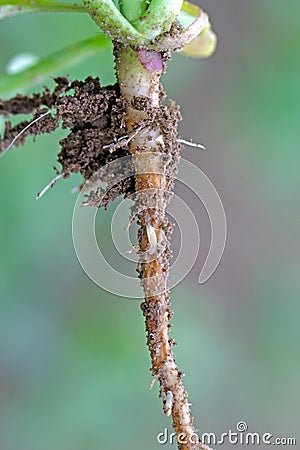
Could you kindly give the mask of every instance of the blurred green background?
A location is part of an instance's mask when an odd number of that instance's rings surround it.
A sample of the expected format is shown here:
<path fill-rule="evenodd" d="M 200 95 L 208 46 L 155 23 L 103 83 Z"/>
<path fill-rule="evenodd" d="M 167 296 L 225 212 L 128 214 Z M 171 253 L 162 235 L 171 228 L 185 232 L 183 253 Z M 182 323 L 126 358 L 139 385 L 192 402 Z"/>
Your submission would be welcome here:
<path fill-rule="evenodd" d="M 175 350 L 179 367 L 186 372 L 185 383 L 190 395 L 196 428 L 201 432 L 208 431 L 219 433 L 234 430 L 238 421 L 246 420 L 250 431 L 269 432 L 276 436 L 297 437 L 299 446 L 300 367 L 299 350 L 299 306 L 300 144 L 299 122 L 300 112 L 300 4 L 298 0 L 281 1 L 277 0 L 202 0 L 201 5 L 209 14 L 219 38 L 218 50 L 211 59 L 198 62 L 175 55 L 163 82 L 169 95 L 181 104 L 184 118 L 180 130 L 182 136 L 200 141 L 207 147 L 207 152 L 185 149 L 185 157 L 198 164 L 215 185 L 223 201 L 228 223 L 228 241 L 221 264 L 211 279 L 204 286 L 197 285 L 197 277 L 209 247 L 209 222 L 204 209 L 192 196 L 186 200 L 198 215 L 202 236 L 200 255 L 192 272 L 172 293 L 174 315 L 172 335 L 179 343 Z M 71 230 L 72 213 L 76 198 L 69 191 L 80 182 L 80 176 L 61 182 L 38 203 L 34 195 L 53 178 L 59 139 L 64 133 L 58 132 L 53 135 L 38 137 L 34 143 L 29 139 L 26 147 L 13 149 L 0 159 L 0 298 L 0 450 L 72 450 L 159 449 L 156 435 L 171 424 L 162 411 L 157 385 L 150 392 L 150 361 L 145 342 L 144 324 L 138 301 L 113 296 L 93 284 L 80 267 L 73 248 Z M 0 74 L 4 74 L 8 63 L 15 54 L 29 52 L 44 56 L 82 38 L 92 36 L 98 31 L 89 18 L 79 14 L 40 14 L 11 18 L 0 23 Z M 114 81 L 112 58 L 107 50 L 67 71 L 72 78 L 100 75 L 105 84 Z M 106 236 L 111 215 L 102 211 L 97 222 L 99 236 Z M 237 447 L 226 444 L 221 447 L 227 449 Z M 51 79 L 43 84 L 54 85 Z"/>

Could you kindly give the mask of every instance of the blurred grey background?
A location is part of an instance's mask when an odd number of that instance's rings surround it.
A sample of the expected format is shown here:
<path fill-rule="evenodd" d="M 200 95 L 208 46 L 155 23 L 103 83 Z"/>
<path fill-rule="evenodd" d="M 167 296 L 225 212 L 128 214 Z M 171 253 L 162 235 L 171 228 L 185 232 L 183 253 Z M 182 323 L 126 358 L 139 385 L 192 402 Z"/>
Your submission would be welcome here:
<path fill-rule="evenodd" d="M 276 437 L 295 437 L 299 439 L 299 342 L 300 285 L 299 276 L 299 202 L 300 28 L 300 3 L 296 0 L 285 2 L 277 0 L 204 0 L 198 3 L 208 12 L 219 39 L 218 52 L 210 59 L 198 62 L 175 55 L 163 82 L 168 94 L 181 105 L 184 119 L 180 127 L 181 136 L 203 142 L 206 152 L 186 148 L 184 156 L 199 166 L 214 184 L 223 201 L 228 223 L 228 240 L 221 264 L 207 284 L 199 286 L 196 280 L 209 248 L 210 234 L 208 215 L 193 195 L 178 185 L 177 191 L 195 212 L 201 231 L 201 249 L 196 265 L 187 278 L 171 292 L 174 315 L 172 335 L 180 344 L 175 349 L 178 365 L 186 374 L 184 381 L 189 392 L 198 431 L 220 433 L 235 429 L 237 421 L 246 420 L 250 431 L 269 432 Z M 146 346 L 143 319 L 137 301 L 113 296 L 94 285 L 80 267 L 73 248 L 71 230 L 72 213 L 76 198 L 69 191 L 80 183 L 80 176 L 61 182 L 38 203 L 34 197 L 52 177 L 62 131 L 49 136 L 43 136 L 7 153 L 0 160 L 0 299 L 0 450 L 71 450 L 160 449 L 155 437 L 166 427 L 171 431 L 170 421 L 162 412 L 157 385 L 150 391 L 150 360 Z M 40 14 L 16 17 L 0 22 L 0 74 L 4 74 L 7 65 L 13 56 L 27 51 L 42 56 L 98 32 L 89 18 L 74 14 Z M 108 50 L 67 71 L 72 78 L 100 75 L 104 83 L 114 82 L 113 63 Z M 114 206 L 108 212 L 99 211 L 97 223 L 99 240 L 106 241 Z M 226 443 L 220 448 L 229 449 L 236 447 Z"/>

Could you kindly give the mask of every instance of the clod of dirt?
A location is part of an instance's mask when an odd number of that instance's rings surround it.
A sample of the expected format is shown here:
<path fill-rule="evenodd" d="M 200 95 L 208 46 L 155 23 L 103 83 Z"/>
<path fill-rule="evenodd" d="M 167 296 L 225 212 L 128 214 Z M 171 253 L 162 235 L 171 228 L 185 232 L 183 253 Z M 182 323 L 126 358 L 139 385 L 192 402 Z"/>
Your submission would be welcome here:
<path fill-rule="evenodd" d="M 102 148 L 117 140 L 126 134 L 125 119 L 125 102 L 120 97 L 118 86 L 114 86 L 100 87 L 100 83 L 98 78 L 94 79 L 89 76 L 84 82 L 76 81 L 72 82 L 69 89 L 74 89 L 74 94 L 60 97 L 56 103 L 57 115 L 58 120 L 62 121 L 62 128 L 71 128 L 70 134 L 60 142 L 62 149 L 58 156 L 58 160 L 66 173 L 79 172 L 83 175 L 85 179 L 89 179 L 97 170 L 109 162 L 122 156 L 129 155 L 129 151 L 125 148 L 119 147 L 112 153 L 109 148 Z"/>
<path fill-rule="evenodd" d="M 17 95 L 12 99 L 5 101 L 0 101 L 0 114 L 5 116 L 21 114 L 32 114 L 32 119 L 20 123 L 13 127 L 10 121 L 6 121 L 4 135 L 0 142 L 0 154 L 6 150 L 13 142 L 14 146 L 23 145 L 28 136 L 35 136 L 45 133 L 51 133 L 60 126 L 64 129 L 69 129 L 70 133 L 60 141 L 61 149 L 58 155 L 58 160 L 62 167 L 61 172 L 66 179 L 70 174 L 80 172 L 86 181 L 115 160 L 116 165 L 112 168 L 122 176 L 114 181 L 114 174 L 102 172 L 101 182 L 109 184 L 109 189 L 98 188 L 88 194 L 86 204 L 99 207 L 103 206 L 107 208 L 110 202 L 122 195 L 129 195 L 135 193 L 135 183 L 128 139 L 123 139 L 127 132 L 125 120 L 127 101 L 121 97 L 118 85 L 101 87 L 99 78 L 88 77 L 85 81 L 77 81 L 70 82 L 66 77 L 54 78 L 56 86 L 52 93 L 47 87 L 42 93 L 29 96 Z M 130 106 L 147 112 L 147 120 L 144 127 L 159 127 L 163 135 L 165 145 L 161 150 L 162 155 L 170 155 L 169 162 L 166 168 L 166 173 L 168 181 L 165 196 L 173 190 L 173 177 L 176 172 L 180 155 L 180 145 L 177 141 L 177 128 L 178 122 L 181 118 L 178 106 L 173 102 L 164 105 L 165 93 L 161 87 L 161 105 L 157 108 L 149 108 L 146 98 L 136 97 Z M 123 157 L 127 157 L 126 165 L 116 163 Z M 149 190 L 146 196 L 152 195 Z M 144 200 L 149 203 L 149 198 Z"/>
<path fill-rule="evenodd" d="M 45 133 L 51 133 L 60 126 L 64 129 L 70 129 L 68 136 L 60 141 L 61 149 L 58 157 L 65 179 L 72 173 L 80 172 L 83 176 L 87 180 L 108 163 L 121 157 L 131 155 L 125 145 L 119 144 L 113 148 L 108 147 L 126 134 L 125 118 L 125 102 L 120 97 L 120 93 L 117 85 L 113 86 L 101 87 L 99 78 L 88 77 L 85 81 L 74 81 L 70 83 L 66 77 L 55 78 L 56 86 L 52 93 L 48 88 L 44 89 L 43 93 L 30 96 L 17 95 L 12 99 L 5 101 L 0 101 L 0 113 L 5 116 L 21 114 L 32 114 L 32 119 L 20 123 L 13 127 L 10 121 L 6 121 L 4 135 L 0 142 L 0 155 L 15 139 L 14 146 L 23 145 L 29 135 L 34 136 Z M 95 193 L 90 193 L 90 206 L 107 207 L 109 203 L 123 194 L 134 193 L 134 181 L 132 177 L 118 182 L 101 198 L 96 199 Z"/>

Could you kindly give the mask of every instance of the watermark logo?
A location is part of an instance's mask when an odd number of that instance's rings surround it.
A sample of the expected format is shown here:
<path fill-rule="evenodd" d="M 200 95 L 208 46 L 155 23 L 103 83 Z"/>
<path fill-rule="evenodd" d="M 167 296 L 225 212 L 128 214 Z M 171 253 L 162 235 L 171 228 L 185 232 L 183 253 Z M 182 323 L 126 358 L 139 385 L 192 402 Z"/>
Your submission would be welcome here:
<path fill-rule="evenodd" d="M 244 421 L 239 421 L 236 425 L 235 430 L 229 430 L 220 434 L 212 433 L 203 433 L 201 436 L 195 433 L 187 437 L 182 433 L 177 436 L 175 432 L 171 432 L 166 428 L 157 435 L 156 439 L 159 444 L 164 445 L 166 444 L 177 445 L 201 444 L 211 450 L 211 446 L 218 446 L 230 444 L 231 445 L 244 446 L 255 445 L 259 446 L 263 445 L 286 446 L 296 446 L 296 438 L 292 437 L 282 437 L 275 436 L 269 432 L 261 433 L 249 431 L 248 424 Z"/>
<path fill-rule="evenodd" d="M 137 174 L 133 173 L 131 157 L 127 156 L 111 162 L 101 169 L 92 178 L 88 180 L 79 194 L 74 208 L 72 225 L 74 246 L 79 262 L 86 273 L 98 286 L 111 293 L 124 297 L 140 299 L 143 295 L 137 275 L 130 275 L 121 271 L 106 255 L 96 237 L 95 225 L 98 209 L 81 207 L 92 190 L 98 192 L 104 196 L 117 184 Z M 202 203 L 209 217 L 211 232 L 211 238 L 210 247 L 204 264 L 199 273 L 198 279 L 200 284 L 204 283 L 213 275 L 221 260 L 224 251 L 226 240 L 226 219 L 223 205 L 216 189 L 207 176 L 194 164 L 182 158 L 180 162 L 179 171 L 174 180 L 179 182 L 192 191 L 197 198 L 197 202 Z M 193 211 L 187 203 L 177 195 L 174 194 L 167 208 L 167 213 L 171 221 L 175 224 L 180 236 L 180 247 L 177 255 L 171 262 L 169 274 L 168 288 L 172 289 L 186 277 L 196 262 L 200 247 L 200 228 Z M 134 248 L 131 239 L 131 226 L 128 226 L 130 209 L 134 204 L 136 194 L 121 201 L 115 210 L 111 221 L 110 232 L 114 248 L 124 263 L 136 265 L 141 256 Z M 164 174 L 166 161 L 161 161 L 156 164 L 158 174 Z M 158 244 L 157 239 L 154 235 L 154 230 L 149 229 L 149 240 L 152 246 Z M 149 196 L 153 203 L 146 207 L 156 208 L 155 200 L 156 196 L 152 192 Z M 152 285 L 159 286 L 164 284 L 154 278 Z M 149 153 L 149 157 L 154 158 L 153 153 Z M 107 235 L 102 241 L 107 241 Z M 129 248 L 134 250 L 128 253 Z M 143 195 L 148 194 L 143 190 Z"/>

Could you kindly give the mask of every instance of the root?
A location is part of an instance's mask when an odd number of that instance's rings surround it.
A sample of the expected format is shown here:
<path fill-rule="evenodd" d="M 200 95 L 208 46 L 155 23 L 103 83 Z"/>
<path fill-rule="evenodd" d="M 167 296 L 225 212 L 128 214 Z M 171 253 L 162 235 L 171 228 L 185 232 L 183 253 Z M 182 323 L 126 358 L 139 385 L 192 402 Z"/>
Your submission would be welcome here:
<path fill-rule="evenodd" d="M 51 109 L 39 115 L 34 119 L 30 121 L 26 121 L 19 123 L 16 127 L 11 127 L 11 123 L 9 121 L 5 123 L 5 127 L 4 136 L 0 141 L 0 156 L 2 156 L 9 150 L 14 146 L 24 145 L 27 136 L 35 136 L 46 133 L 51 133 L 57 128 L 58 124 L 56 118 L 51 116 L 51 113 L 55 110 Z"/>
<path fill-rule="evenodd" d="M 45 117 L 49 114 L 55 110 L 51 110 L 44 113 L 40 116 L 33 120 L 20 131 L 13 139 L 7 147 L 7 148 L 2 151 L 2 155 L 11 148 L 13 147 L 16 142 L 22 135 L 24 133 L 33 125 Z"/>
<path fill-rule="evenodd" d="M 123 147 L 128 147 L 129 143 L 140 133 L 146 131 L 147 129 L 144 125 L 140 125 L 128 135 L 125 135 L 117 139 L 117 142 L 110 143 L 103 146 L 102 149 L 108 149 L 111 153 L 115 151 L 117 149 Z"/>
<path fill-rule="evenodd" d="M 59 174 L 51 181 L 51 182 L 42 189 L 43 190 L 39 192 L 36 197 L 36 200 L 38 200 L 51 188 L 53 188 L 58 180 L 65 176 L 65 173 L 63 172 Z"/>
<path fill-rule="evenodd" d="M 202 150 L 206 150 L 205 146 L 204 146 L 201 144 L 191 141 L 186 140 L 178 137 L 177 142 L 188 146 L 197 148 Z"/>

